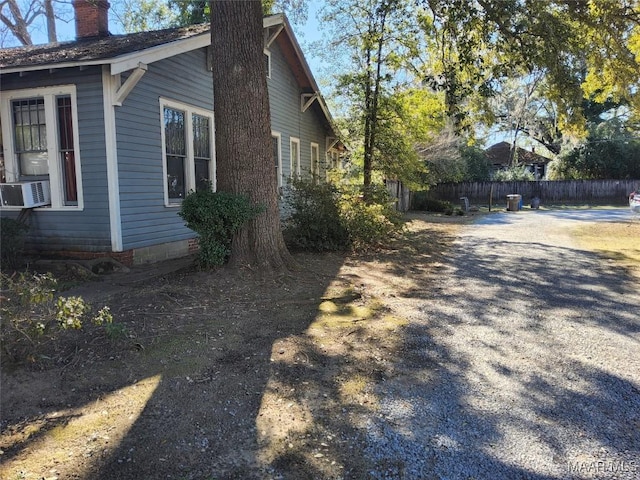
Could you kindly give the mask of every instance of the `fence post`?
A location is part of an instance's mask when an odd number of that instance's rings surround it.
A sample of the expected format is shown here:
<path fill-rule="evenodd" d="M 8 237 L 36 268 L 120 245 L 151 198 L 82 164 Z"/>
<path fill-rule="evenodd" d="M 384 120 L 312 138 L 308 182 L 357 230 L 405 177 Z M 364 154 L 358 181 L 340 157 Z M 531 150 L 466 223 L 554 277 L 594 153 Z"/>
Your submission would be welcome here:
<path fill-rule="evenodd" d="M 492 182 L 490 189 L 489 200 L 489 211 L 493 210 L 492 209 L 492 205 L 493 193 L 494 186 Z"/>

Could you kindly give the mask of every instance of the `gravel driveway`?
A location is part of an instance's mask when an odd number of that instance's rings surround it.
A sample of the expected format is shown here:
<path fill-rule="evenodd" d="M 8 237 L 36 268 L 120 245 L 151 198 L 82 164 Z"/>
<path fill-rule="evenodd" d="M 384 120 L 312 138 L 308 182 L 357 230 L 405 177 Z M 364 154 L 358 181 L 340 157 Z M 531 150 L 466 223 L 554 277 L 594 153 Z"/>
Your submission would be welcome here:
<path fill-rule="evenodd" d="M 382 401 L 381 414 L 367 422 L 367 455 L 376 468 L 371 478 L 439 479 L 640 479 L 640 297 L 638 284 L 632 289 L 623 273 L 591 253 L 576 248 L 566 230 L 578 222 L 595 222 L 629 217 L 627 209 L 602 211 L 530 211 L 490 215 L 467 227 L 435 283 L 437 287 L 419 301 L 407 335 L 405 360 L 395 368 L 398 375 L 378 386 Z"/>

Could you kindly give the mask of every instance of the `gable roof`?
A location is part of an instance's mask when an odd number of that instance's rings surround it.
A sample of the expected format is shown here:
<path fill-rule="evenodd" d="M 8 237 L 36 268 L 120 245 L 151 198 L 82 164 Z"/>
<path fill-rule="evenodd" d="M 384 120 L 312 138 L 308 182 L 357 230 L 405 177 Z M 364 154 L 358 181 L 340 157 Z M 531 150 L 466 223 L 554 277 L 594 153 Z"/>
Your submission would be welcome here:
<path fill-rule="evenodd" d="M 210 44 L 208 23 L 191 26 L 154 31 L 85 39 L 74 41 L 12 48 L 0 49 L 0 68 L 3 73 L 25 72 L 55 68 L 108 64 L 112 65 L 112 75 L 127 70 L 125 66 L 127 58 L 146 52 L 157 50 L 168 50 L 172 46 L 181 46 L 181 52 L 203 47 Z M 120 65 L 119 71 L 114 71 L 113 65 Z M 171 51 L 167 51 L 168 56 L 172 56 Z"/>
<path fill-rule="evenodd" d="M 485 153 L 493 164 L 508 165 L 510 160 L 511 149 L 512 147 L 510 143 L 504 141 L 495 144 L 485 150 Z M 517 158 L 519 163 L 526 164 L 545 164 L 550 163 L 551 159 L 516 146 L 517 150 Z"/>
<path fill-rule="evenodd" d="M 136 68 L 142 63 L 147 64 L 211 45 L 210 23 L 146 32 L 83 39 L 58 43 L 0 49 L 0 74 L 18 73 L 74 67 L 85 67 L 95 65 L 110 65 L 110 73 L 114 75 Z M 276 41 L 281 49 L 302 92 L 308 94 L 317 94 L 318 103 L 326 119 L 328 127 L 337 135 L 337 130 L 328 108 L 293 32 L 291 25 L 284 14 L 269 15 L 263 19 L 263 26 L 270 41 Z M 287 35 L 279 35 L 284 31 Z"/>
<path fill-rule="evenodd" d="M 273 15 L 264 18 L 263 25 L 267 32 L 273 32 L 276 37 L 275 39 L 281 49 L 286 60 L 292 68 L 295 77 L 300 87 L 315 92 L 319 90 L 308 64 L 292 30 L 292 28 L 285 15 L 281 13 Z M 288 35 L 281 35 L 277 34 L 283 29 Z"/>
<path fill-rule="evenodd" d="M 181 53 L 201 48 L 210 45 L 210 24 L 204 23 L 196 25 L 161 30 L 83 39 L 73 41 L 0 49 L 0 72 L 4 74 L 71 67 L 110 64 L 112 75 L 137 67 L 139 62 L 150 63 Z M 285 55 L 301 88 L 318 91 L 318 87 L 294 34 L 290 24 L 284 14 L 276 14 L 263 18 L 263 25 L 266 30 L 274 29 L 275 39 Z M 279 35 L 283 30 L 287 35 Z"/>

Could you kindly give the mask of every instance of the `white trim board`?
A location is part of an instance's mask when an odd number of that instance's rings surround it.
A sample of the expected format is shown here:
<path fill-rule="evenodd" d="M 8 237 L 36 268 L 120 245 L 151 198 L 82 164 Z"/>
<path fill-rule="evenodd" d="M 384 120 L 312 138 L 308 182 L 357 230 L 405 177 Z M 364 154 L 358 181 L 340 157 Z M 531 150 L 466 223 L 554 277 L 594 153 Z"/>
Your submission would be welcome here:
<path fill-rule="evenodd" d="M 105 147 L 107 170 L 108 198 L 111 241 L 112 252 L 123 252 L 122 223 L 121 219 L 120 200 L 119 179 L 117 151 L 117 141 L 114 98 L 117 86 L 116 82 L 117 78 L 111 75 L 107 66 L 105 65 L 102 72 L 103 92 L 104 125 L 105 131 Z"/>

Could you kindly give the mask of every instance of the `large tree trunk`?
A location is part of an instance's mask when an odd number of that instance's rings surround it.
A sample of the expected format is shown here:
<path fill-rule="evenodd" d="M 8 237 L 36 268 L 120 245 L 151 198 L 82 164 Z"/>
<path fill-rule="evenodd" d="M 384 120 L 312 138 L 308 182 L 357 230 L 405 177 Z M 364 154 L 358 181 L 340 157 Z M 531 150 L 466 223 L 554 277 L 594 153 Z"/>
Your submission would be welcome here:
<path fill-rule="evenodd" d="M 382 57 L 383 49 L 387 40 L 386 33 L 386 18 L 391 5 L 383 0 L 370 15 L 368 32 L 369 38 L 366 54 L 366 68 L 367 76 L 365 90 L 365 109 L 364 148 L 363 183 L 364 200 L 369 202 L 371 195 L 372 172 L 374 168 L 376 137 L 378 129 L 378 106 L 381 93 L 382 67 L 384 61 Z M 375 48 L 375 59 L 373 56 Z M 370 41 L 375 38 L 375 42 Z"/>
<path fill-rule="evenodd" d="M 249 266 L 263 270 L 278 270 L 285 269 L 294 263 L 285 245 L 281 230 L 277 194 L 277 181 L 273 155 L 268 94 L 263 49 L 263 26 L 261 0 L 238 1 L 234 0 L 211 0 L 211 29 L 212 33 L 214 102 L 216 133 L 217 186 L 218 190 L 247 195 L 255 203 L 263 206 L 264 210 L 258 217 L 248 223 L 233 239 L 230 265 L 236 267 Z"/>

